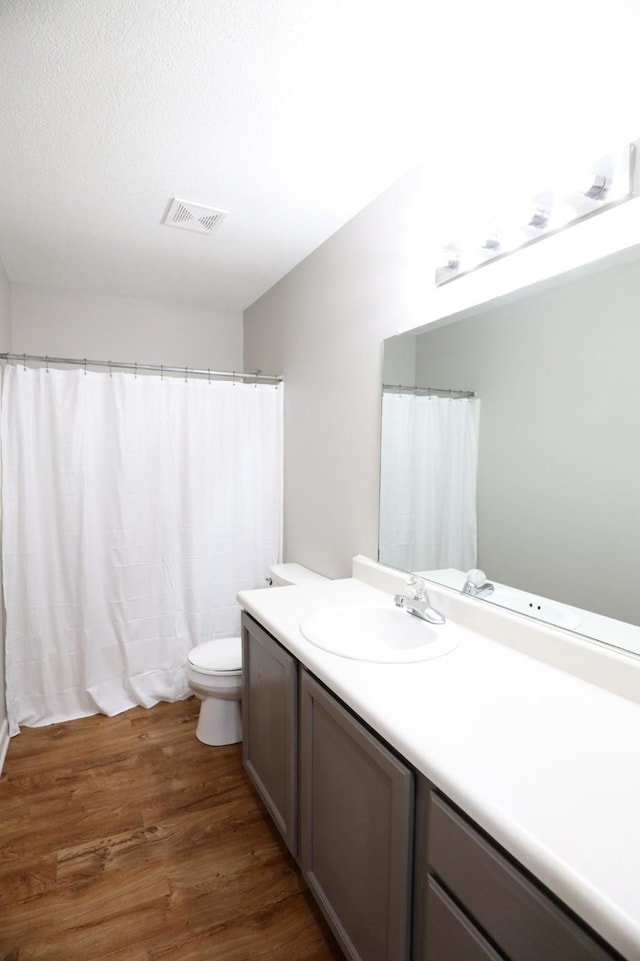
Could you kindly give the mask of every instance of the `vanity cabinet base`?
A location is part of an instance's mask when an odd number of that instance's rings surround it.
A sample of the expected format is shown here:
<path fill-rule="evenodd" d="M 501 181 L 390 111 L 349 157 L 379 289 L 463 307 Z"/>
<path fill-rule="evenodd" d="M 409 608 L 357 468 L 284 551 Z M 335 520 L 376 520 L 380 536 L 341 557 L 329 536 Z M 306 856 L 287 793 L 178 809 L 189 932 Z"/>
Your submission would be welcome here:
<path fill-rule="evenodd" d="M 293 857 L 298 855 L 298 664 L 296 659 L 245 612 L 242 617 L 243 671 L 243 765 Z"/>
<path fill-rule="evenodd" d="M 414 961 L 574 961 L 623 961 L 619 955 L 603 942 L 484 832 L 437 791 L 423 789 L 420 793 L 422 805 L 426 802 L 428 809 L 418 814 L 428 824 L 417 886 L 422 904 L 415 907 L 423 916 L 423 948 Z"/>
<path fill-rule="evenodd" d="M 396 753 L 246 612 L 242 620 L 243 654 L 243 761 L 247 772 L 299 866 L 306 881 L 348 961 L 626 961 L 460 809 Z"/>
<path fill-rule="evenodd" d="M 303 875 L 349 961 L 409 961 L 410 949 L 414 778 L 412 771 L 304 669 L 300 674 L 300 785 L 301 797 L 300 864 Z"/>

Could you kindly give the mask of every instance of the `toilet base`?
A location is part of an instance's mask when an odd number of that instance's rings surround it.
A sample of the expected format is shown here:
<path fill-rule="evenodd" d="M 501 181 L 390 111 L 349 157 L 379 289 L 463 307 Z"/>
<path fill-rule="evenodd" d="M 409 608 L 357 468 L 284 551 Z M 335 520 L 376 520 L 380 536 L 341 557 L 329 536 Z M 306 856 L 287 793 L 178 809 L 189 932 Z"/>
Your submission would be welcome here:
<path fill-rule="evenodd" d="M 219 746 L 236 743 L 242 741 L 242 728 L 241 703 L 240 699 L 224 699 L 217 697 L 207 697 L 202 699 L 196 732 L 196 736 L 202 743 L 212 746 Z"/>

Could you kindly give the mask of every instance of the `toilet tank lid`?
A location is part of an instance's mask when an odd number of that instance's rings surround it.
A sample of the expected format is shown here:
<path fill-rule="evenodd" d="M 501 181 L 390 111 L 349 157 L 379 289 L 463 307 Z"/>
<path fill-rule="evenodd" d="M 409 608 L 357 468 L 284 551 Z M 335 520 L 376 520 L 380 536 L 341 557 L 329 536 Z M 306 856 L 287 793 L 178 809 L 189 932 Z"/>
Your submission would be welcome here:
<path fill-rule="evenodd" d="M 293 585 L 310 583 L 316 581 L 326 581 L 329 579 L 297 563 L 283 563 L 279 564 L 275 564 L 269 569 L 275 581 L 279 582 L 283 585 Z"/>
<path fill-rule="evenodd" d="M 242 665 L 242 646 L 240 637 L 227 637 L 204 642 L 194 647 L 188 654 L 188 661 L 195 668 L 205 673 L 228 673 L 241 671 Z"/>

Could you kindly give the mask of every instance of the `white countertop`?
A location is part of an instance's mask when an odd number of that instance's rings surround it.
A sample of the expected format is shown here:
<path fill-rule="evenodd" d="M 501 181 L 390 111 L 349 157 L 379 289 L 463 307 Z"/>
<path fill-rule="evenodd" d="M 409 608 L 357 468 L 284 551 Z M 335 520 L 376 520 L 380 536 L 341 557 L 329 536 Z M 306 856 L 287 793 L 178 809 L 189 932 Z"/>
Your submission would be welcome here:
<path fill-rule="evenodd" d="M 640 704 L 630 698 L 640 689 L 638 665 L 547 628 L 498 610 L 484 612 L 478 602 L 431 587 L 432 602 L 447 614 L 447 628 L 459 634 L 456 650 L 433 660 L 408 664 L 383 664 L 355 661 L 326 652 L 304 640 L 297 626 L 304 616 L 322 607 L 353 602 L 392 603 L 393 587 L 382 590 L 358 578 L 380 583 L 380 578 L 371 577 L 354 560 L 356 577 L 305 586 L 244 591 L 238 595 L 239 605 L 257 620 L 430 781 L 450 797 L 629 961 L 640 961 Z M 590 676 L 607 678 L 612 671 L 613 691 L 583 678 Z M 548 664 L 556 647 L 564 669 Z M 575 660 L 582 677 L 567 672 Z M 543 661 L 516 648 L 539 651 Z M 624 680 L 616 687 L 616 670 Z"/>

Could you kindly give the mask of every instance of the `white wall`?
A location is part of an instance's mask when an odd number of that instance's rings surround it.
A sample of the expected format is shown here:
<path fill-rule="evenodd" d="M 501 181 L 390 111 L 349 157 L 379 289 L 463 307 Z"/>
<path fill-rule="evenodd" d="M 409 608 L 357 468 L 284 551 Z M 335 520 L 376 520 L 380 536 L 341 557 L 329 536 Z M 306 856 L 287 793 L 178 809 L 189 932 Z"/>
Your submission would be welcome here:
<path fill-rule="evenodd" d="M 7 352 L 11 350 L 10 284 L 3 263 L 0 259 L 0 352 Z M 0 642 L 0 772 L 2 768 L 3 753 L 6 748 L 6 743 L 3 738 L 6 719 L 5 677 L 4 656 L 4 644 Z M 4 606 L 0 587 L 0 639 L 4 638 Z"/>
<path fill-rule="evenodd" d="M 2 260 L 0 260 L 0 352 L 8 352 L 11 348 L 11 334 L 10 285 Z"/>
<path fill-rule="evenodd" d="M 11 284 L 12 323 L 12 352 L 19 353 L 159 364 L 228 370 L 242 369 L 242 312 L 215 311 L 162 301 L 107 294 L 102 295 L 72 290 Z"/>
<path fill-rule="evenodd" d="M 284 558 L 304 564 L 331 577 L 349 576 L 352 557 L 359 552 L 377 558 L 380 388 L 382 340 L 393 333 L 424 322 L 427 296 L 433 277 L 424 265 L 427 259 L 423 232 L 422 173 L 416 168 L 341 229 L 245 312 L 245 366 L 283 373 L 285 380 L 285 509 Z"/>

